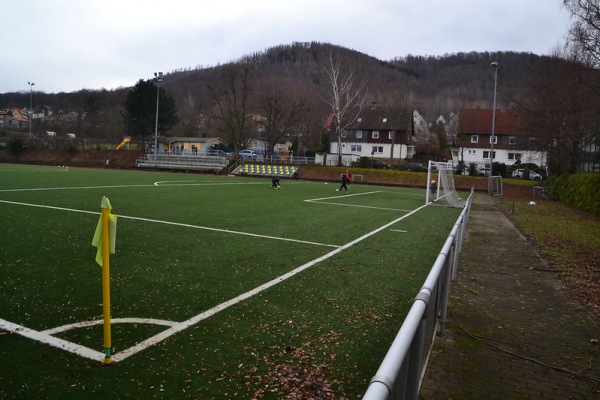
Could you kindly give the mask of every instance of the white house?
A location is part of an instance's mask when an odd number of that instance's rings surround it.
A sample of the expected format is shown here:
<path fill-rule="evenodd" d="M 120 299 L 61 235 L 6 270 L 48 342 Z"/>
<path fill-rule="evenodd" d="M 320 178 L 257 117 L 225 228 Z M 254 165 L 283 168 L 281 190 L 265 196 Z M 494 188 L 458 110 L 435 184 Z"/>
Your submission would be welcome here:
<path fill-rule="evenodd" d="M 462 160 L 466 165 L 474 163 L 480 168 L 489 168 L 491 151 L 493 146 L 493 161 L 511 166 L 518 161 L 522 163 L 533 163 L 541 167 L 546 165 L 546 152 L 539 150 L 539 144 L 536 135 L 528 126 L 524 115 L 521 111 L 512 109 L 496 110 L 493 143 L 492 142 L 492 129 L 493 109 L 460 109 L 458 117 L 458 139 L 452 149 L 452 159 L 455 164 Z"/>

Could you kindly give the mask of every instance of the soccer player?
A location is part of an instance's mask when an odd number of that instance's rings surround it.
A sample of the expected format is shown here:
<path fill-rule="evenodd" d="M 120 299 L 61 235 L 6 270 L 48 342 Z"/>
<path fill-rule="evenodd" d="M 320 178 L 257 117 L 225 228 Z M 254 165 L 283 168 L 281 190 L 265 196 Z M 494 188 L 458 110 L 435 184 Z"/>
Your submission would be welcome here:
<path fill-rule="evenodd" d="M 272 180 L 272 185 L 271 187 L 275 189 L 280 189 L 279 177 L 273 177 Z"/>
<path fill-rule="evenodd" d="M 351 176 L 347 169 L 346 171 L 341 177 L 341 181 L 342 181 L 341 185 L 339 189 L 337 189 L 335 190 L 339 192 L 343 189 L 345 189 L 346 192 L 348 192 L 348 188 Z"/>
<path fill-rule="evenodd" d="M 437 183 L 435 179 L 433 179 L 432 181 L 431 179 L 430 189 L 433 200 L 434 202 L 436 199 L 437 187 Z"/>

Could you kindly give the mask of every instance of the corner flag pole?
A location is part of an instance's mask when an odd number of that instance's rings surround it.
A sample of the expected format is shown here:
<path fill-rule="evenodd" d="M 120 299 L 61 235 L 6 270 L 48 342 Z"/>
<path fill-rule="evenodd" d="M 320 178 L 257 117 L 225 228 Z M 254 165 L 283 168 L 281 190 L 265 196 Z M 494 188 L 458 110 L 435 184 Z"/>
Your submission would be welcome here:
<path fill-rule="evenodd" d="M 101 242 L 102 246 L 102 289 L 103 305 L 104 347 L 105 355 L 104 364 L 108 364 L 112 363 L 111 352 L 111 332 L 110 309 L 110 254 L 109 226 L 110 204 L 106 204 L 108 199 L 103 198 L 102 205 L 101 219 L 102 229 L 102 238 Z"/>

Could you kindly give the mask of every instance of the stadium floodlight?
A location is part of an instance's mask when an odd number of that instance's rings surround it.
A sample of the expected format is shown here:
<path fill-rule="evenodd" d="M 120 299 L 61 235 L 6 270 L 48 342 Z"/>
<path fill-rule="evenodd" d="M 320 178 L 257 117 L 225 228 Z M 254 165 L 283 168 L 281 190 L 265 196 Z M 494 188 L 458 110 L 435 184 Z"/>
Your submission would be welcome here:
<path fill-rule="evenodd" d="M 28 111 L 29 129 L 29 136 L 31 139 L 32 133 L 32 119 L 33 114 L 32 105 L 32 89 L 35 84 L 34 82 L 29 82 L 30 81 L 27 82 L 30 87 L 30 107 Z"/>
<path fill-rule="evenodd" d="M 158 126 L 159 104 L 159 90 L 160 86 L 159 85 L 162 81 L 163 72 L 155 72 L 154 75 L 154 79 L 153 79 L 156 84 L 157 88 L 156 114 L 155 121 L 155 133 L 154 150 L 154 154 L 155 166 L 156 164 L 158 149 Z"/>
<path fill-rule="evenodd" d="M 491 66 L 495 68 L 494 89 L 493 101 L 492 120 L 492 126 L 490 140 L 491 145 L 490 152 L 490 162 L 489 177 L 493 176 L 493 167 L 494 151 L 495 129 L 496 105 L 497 84 L 498 62 L 492 62 Z M 489 194 L 493 193 L 492 192 L 492 188 L 491 183 L 487 185 Z"/>

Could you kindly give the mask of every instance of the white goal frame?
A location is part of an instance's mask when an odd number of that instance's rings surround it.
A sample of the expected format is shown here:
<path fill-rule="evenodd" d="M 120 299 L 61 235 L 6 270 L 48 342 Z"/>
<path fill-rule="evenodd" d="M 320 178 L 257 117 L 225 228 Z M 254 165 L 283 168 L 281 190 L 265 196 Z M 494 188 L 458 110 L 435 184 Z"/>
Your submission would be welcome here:
<path fill-rule="evenodd" d="M 425 204 L 443 199 L 452 207 L 460 208 L 464 208 L 464 203 L 456 191 L 454 181 L 454 167 L 451 163 L 443 162 L 438 162 L 430 160 L 428 164 L 427 182 L 426 199 Z M 432 186 L 434 179 L 436 186 L 432 194 Z M 432 198 L 430 201 L 430 194 Z"/>

